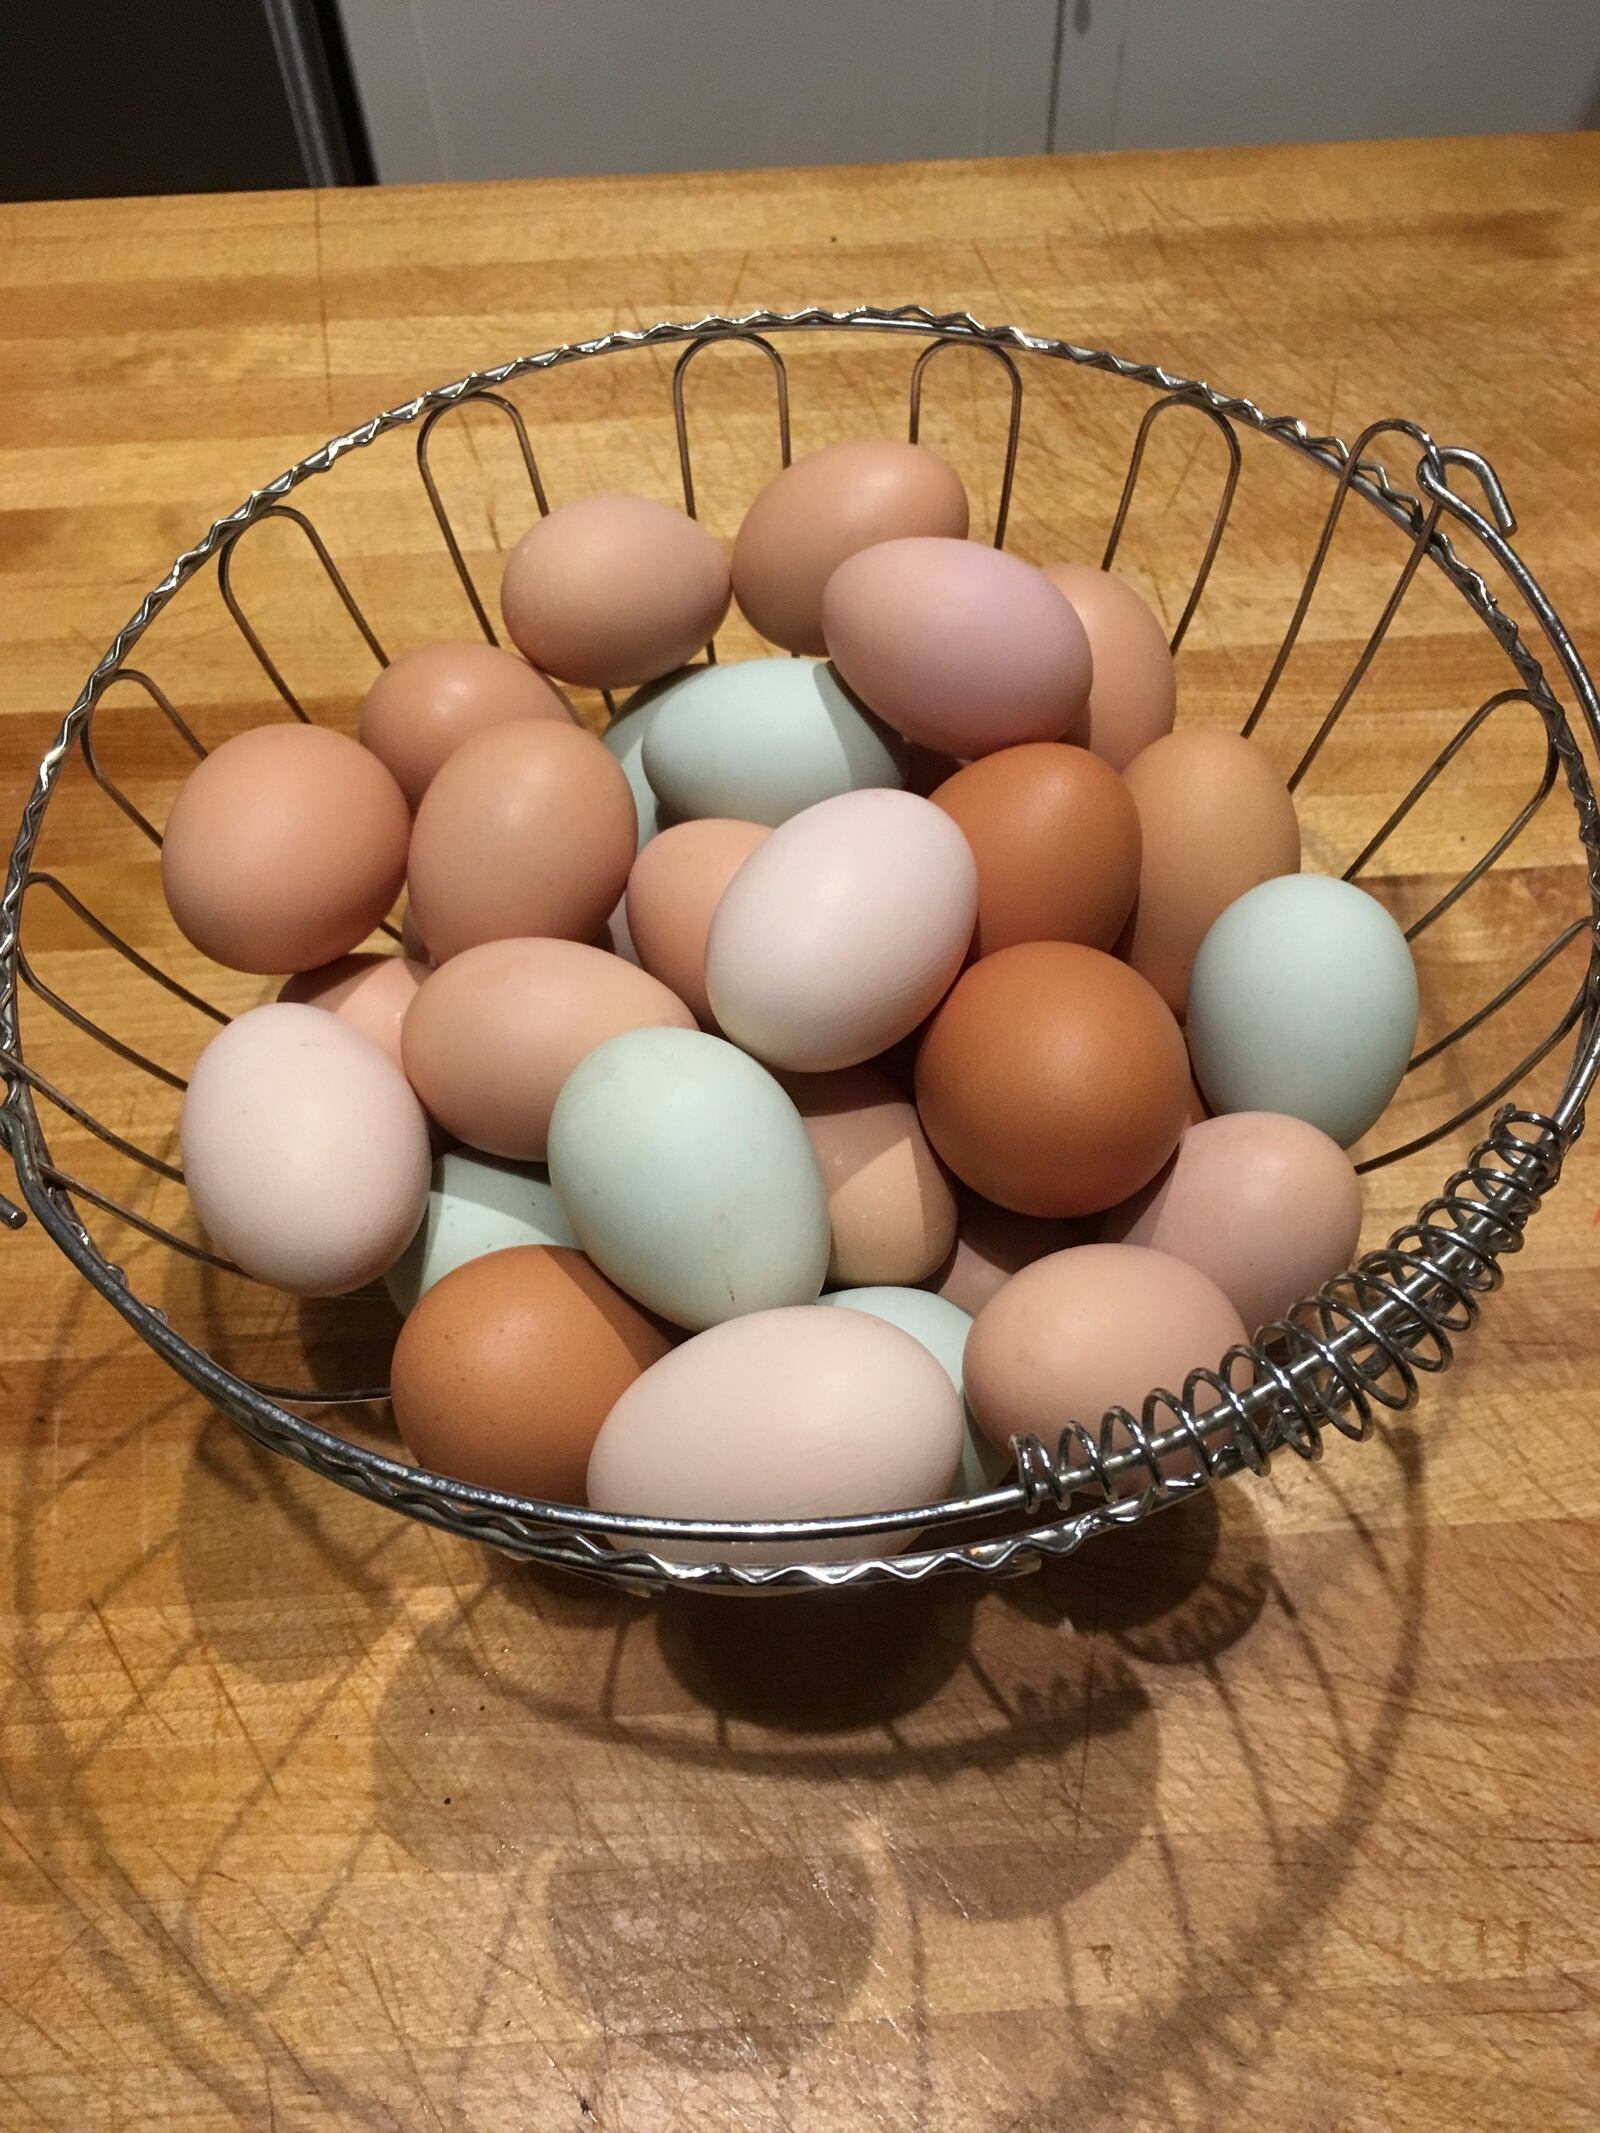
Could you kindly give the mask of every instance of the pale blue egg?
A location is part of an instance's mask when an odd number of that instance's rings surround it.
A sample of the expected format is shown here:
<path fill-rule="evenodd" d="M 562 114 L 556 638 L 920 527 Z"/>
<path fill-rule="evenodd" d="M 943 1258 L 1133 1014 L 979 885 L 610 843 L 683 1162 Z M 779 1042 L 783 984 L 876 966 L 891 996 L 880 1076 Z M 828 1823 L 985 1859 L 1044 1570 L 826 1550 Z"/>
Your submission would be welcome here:
<path fill-rule="evenodd" d="M 1214 1112 L 1268 1111 L 1303 1119 L 1346 1148 L 1359 1141 L 1382 1115 L 1401 1081 L 1415 1044 L 1419 1009 L 1418 982 L 1410 949 L 1400 926 L 1373 897 L 1349 882 L 1312 873 L 1268 879 L 1237 899 L 1211 924 L 1195 959 L 1187 1008 L 1187 1034 L 1195 1075 Z"/>
<path fill-rule="evenodd" d="M 681 681 L 704 669 L 690 666 L 650 683 L 631 693 L 600 739 L 622 768 L 633 796 L 638 820 L 637 845 L 640 850 L 671 818 L 661 812 L 656 795 L 644 771 L 643 743 L 662 704 Z"/>
<path fill-rule="evenodd" d="M 691 670 L 674 679 L 653 703 L 642 747 L 643 767 L 664 819 L 729 818 L 776 826 L 810 806 L 849 791 L 871 787 L 904 788 L 906 780 L 905 744 L 861 707 L 827 663 L 803 659 L 764 658 Z"/>
<path fill-rule="evenodd" d="M 964 1404 L 963 1355 L 973 1321 L 970 1315 L 946 1299 L 923 1289 L 885 1285 L 836 1290 L 819 1299 L 823 1305 L 853 1310 L 881 1319 L 914 1337 L 936 1357 L 962 1396 L 967 1429 L 956 1493 L 976 1496 L 996 1487 L 1012 1471 L 1011 1453 L 993 1444 L 977 1426 Z"/>
<path fill-rule="evenodd" d="M 576 1246 L 577 1242 L 543 1165 L 515 1163 L 456 1148 L 435 1159 L 424 1220 L 406 1251 L 382 1278 L 396 1306 L 405 1316 L 435 1283 L 468 1262 L 495 1250 L 526 1245 Z"/>
<path fill-rule="evenodd" d="M 753 1059 L 718 1037 L 676 1029 L 646 1028 L 620 1034 L 591 1051 L 569 1075 L 555 1103 L 547 1141 L 550 1175 L 572 1229 L 597 1266 L 624 1291 L 675 1324 L 697 1331 L 754 1311 L 816 1302 L 829 1261 L 830 1231 L 823 1179 L 799 1112 L 775 1079 Z"/>

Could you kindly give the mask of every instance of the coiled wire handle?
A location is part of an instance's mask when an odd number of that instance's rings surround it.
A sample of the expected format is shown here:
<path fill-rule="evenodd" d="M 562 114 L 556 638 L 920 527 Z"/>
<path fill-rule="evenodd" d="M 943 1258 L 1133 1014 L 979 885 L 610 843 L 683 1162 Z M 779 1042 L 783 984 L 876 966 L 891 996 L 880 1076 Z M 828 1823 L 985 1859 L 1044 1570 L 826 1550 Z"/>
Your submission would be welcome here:
<path fill-rule="evenodd" d="M 1507 1106 L 1496 1117 L 1490 1135 L 1409 1225 L 1247 1345 L 1231 1349 L 1218 1368 L 1190 1372 L 1180 1396 L 1160 1388 L 1147 1395 L 1138 1414 L 1113 1407 L 1093 1430 L 1075 1421 L 1063 1427 L 1053 1451 L 1035 1434 L 1013 1439 L 1018 1477 L 1029 1512 L 1082 1495 L 1154 1505 L 1244 1467 L 1260 1473 L 1280 1446 L 1308 1460 L 1320 1456 L 1322 1432 L 1328 1425 L 1357 1442 L 1371 1435 L 1378 1410 L 1404 1412 L 1417 1398 L 1419 1377 L 1448 1368 L 1454 1338 L 1472 1327 L 1482 1298 L 1501 1285 L 1500 1256 L 1521 1249 L 1525 1227 L 1558 1179 L 1567 1144 L 1553 1119 Z"/>

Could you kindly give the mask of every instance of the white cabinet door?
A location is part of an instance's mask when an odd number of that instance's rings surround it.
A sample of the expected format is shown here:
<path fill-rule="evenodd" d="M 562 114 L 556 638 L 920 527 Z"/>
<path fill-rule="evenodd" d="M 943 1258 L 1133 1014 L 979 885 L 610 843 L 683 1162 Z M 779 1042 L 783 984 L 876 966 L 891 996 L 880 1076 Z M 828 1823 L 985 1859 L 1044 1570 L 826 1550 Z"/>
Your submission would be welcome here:
<path fill-rule="evenodd" d="M 1059 17 L 1058 0 L 409 0 L 339 0 L 380 178 L 389 181 L 722 168 L 1033 152 L 1047 148 Z"/>

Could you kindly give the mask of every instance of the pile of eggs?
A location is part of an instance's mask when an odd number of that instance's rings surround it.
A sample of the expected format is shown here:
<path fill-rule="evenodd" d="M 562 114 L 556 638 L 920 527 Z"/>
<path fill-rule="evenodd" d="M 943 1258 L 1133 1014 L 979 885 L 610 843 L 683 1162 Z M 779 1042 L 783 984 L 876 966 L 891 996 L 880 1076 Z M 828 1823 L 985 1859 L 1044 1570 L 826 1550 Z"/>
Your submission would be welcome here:
<path fill-rule="evenodd" d="M 498 1491 L 662 1518 L 769 1520 L 894 1510 L 988 1489 L 1010 1468 L 1012 1438 L 1130 1407 L 1242 1343 L 1350 1262 L 1363 1213 L 1349 1148 L 1384 1111 L 1413 1050 L 1418 989 L 1405 937 L 1379 904 L 1347 882 L 1302 873 L 1294 802 L 1252 742 L 1206 727 L 1175 732 L 1175 670 L 1156 616 L 1126 582 L 1076 563 L 1041 569 L 968 538 L 968 502 L 956 473 L 923 446 L 869 440 L 826 447 L 784 469 L 753 502 L 730 557 L 693 519 L 637 496 L 594 496 L 543 516 L 506 559 L 500 604 L 515 647 L 438 644 L 395 659 L 360 706 L 359 739 L 297 723 L 244 731 L 199 764 L 174 801 L 161 857 L 167 903 L 186 938 L 221 964 L 286 980 L 274 1001 L 240 1014 L 201 1054 L 182 1112 L 184 1178 L 208 1236 L 249 1275 L 302 1295 L 340 1294 L 382 1277 L 404 1317 L 391 1372 L 395 1425 L 424 1466 Z M 781 654 L 724 666 L 699 659 L 733 601 Z M 578 723 L 559 684 L 636 691 L 601 738 Z M 406 891 L 403 954 L 358 952 Z"/>

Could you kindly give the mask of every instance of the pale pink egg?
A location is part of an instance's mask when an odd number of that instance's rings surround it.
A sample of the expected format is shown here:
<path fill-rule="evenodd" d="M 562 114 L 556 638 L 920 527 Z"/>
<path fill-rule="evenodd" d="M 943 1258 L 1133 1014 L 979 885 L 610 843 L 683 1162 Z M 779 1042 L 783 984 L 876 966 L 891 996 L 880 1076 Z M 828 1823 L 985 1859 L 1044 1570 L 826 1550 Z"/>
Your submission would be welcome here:
<path fill-rule="evenodd" d="M 432 966 L 404 955 L 359 953 L 290 977 L 279 991 L 278 1000 L 324 1008 L 379 1045 L 397 1065 L 401 1065 L 400 1032 L 405 1013 Z"/>
<path fill-rule="evenodd" d="M 975 542 L 935 536 L 883 542 L 849 558 L 830 577 L 823 595 L 823 626 L 829 654 L 845 681 L 874 713 L 912 741 L 956 757 L 971 758 L 1030 740 L 1082 740 L 1092 676 L 1089 640 L 1074 608 L 1043 572 L 1009 554 Z"/>
<path fill-rule="evenodd" d="M 962 966 L 977 913 L 977 874 L 970 845 L 950 818 L 926 799 L 892 789 L 847 792 L 819 803 L 778 826 L 741 866 L 716 909 L 706 947 L 706 987 L 711 1008 L 725 1035 L 768 1064 L 811 1073 L 853 1065 L 885 1050 L 917 1025 L 943 997 Z"/>
<path fill-rule="evenodd" d="M 597 1437 L 588 1467 L 588 1502 L 600 1510 L 669 1518 L 774 1521 L 913 1507 L 945 1498 L 962 1457 L 965 1424 L 951 1376 L 922 1343 L 878 1318 L 812 1305 L 760 1311 L 723 1322 L 691 1338 L 652 1365 L 617 1399 Z M 661 1541 L 641 1544 L 672 1560 L 840 1560 L 888 1552 L 907 1543 L 901 1536 L 819 1544 L 761 1543 L 714 1545 Z"/>

